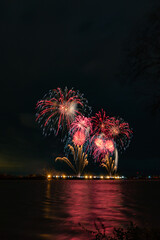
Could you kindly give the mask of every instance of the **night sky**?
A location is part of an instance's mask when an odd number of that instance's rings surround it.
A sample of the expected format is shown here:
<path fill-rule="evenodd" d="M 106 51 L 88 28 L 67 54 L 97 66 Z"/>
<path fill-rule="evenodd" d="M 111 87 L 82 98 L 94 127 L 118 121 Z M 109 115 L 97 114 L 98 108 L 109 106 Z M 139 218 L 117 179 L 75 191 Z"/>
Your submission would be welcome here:
<path fill-rule="evenodd" d="M 0 12 L 1 46 L 0 44 L 1 67 L 0 75 L 1 87 L 0 102 L 1 106 L 0 131 L 0 173 L 15 174 L 41 173 L 45 168 L 55 169 L 59 171 L 64 171 L 63 164 L 55 165 L 54 160 L 56 156 L 63 155 L 63 143 L 53 136 L 45 138 L 35 122 L 35 105 L 49 89 L 66 86 L 84 93 L 94 113 L 102 108 L 111 116 L 120 116 L 129 123 L 134 132 L 133 138 L 128 149 L 119 156 L 119 172 L 126 175 L 137 174 L 160 174 L 159 136 L 160 132 L 159 121 L 160 117 L 159 109 L 153 113 L 152 104 L 155 100 L 157 88 L 156 84 L 152 84 L 152 76 L 149 81 L 143 76 L 134 82 L 132 74 L 127 63 L 127 52 L 133 40 L 136 45 L 137 34 L 147 27 L 149 16 L 156 11 L 158 3 L 150 0 L 122 0 L 106 1 L 102 0 L 96 1 L 87 0 L 55 1 L 40 1 L 36 0 L 18 1 L 1 0 Z"/>

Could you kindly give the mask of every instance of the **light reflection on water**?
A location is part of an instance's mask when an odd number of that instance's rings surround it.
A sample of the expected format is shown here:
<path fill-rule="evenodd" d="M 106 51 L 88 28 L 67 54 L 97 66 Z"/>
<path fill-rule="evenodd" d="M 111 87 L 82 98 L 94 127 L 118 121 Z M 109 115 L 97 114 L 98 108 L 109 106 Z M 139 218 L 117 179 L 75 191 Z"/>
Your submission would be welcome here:
<path fill-rule="evenodd" d="M 59 239 L 61 240 L 66 239 L 78 240 L 83 239 L 88 239 L 86 234 L 81 228 L 78 223 L 82 223 L 89 229 L 94 229 L 93 224 L 96 217 L 101 218 L 109 233 L 112 229 L 112 227 L 123 225 L 131 221 L 132 221 L 139 225 L 146 223 L 159 227 L 159 217 L 160 213 L 159 204 L 160 197 L 158 193 L 160 185 L 160 182 L 128 181 L 108 181 L 102 180 L 98 181 L 90 180 L 85 181 L 81 180 L 65 181 L 58 180 L 44 181 L 37 181 L 1 181 L 0 184 L 1 194 L 0 203 L 0 212 L 1 218 L 0 223 L 0 239 L 16 239 L 20 236 L 23 240 L 28 239 L 44 239 L 48 240 Z"/>

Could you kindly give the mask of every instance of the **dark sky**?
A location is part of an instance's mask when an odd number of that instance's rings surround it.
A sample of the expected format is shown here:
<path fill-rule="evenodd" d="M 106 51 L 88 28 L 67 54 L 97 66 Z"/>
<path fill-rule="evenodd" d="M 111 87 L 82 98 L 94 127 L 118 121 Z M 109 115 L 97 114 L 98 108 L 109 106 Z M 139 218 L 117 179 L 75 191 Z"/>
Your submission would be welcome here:
<path fill-rule="evenodd" d="M 54 137 L 45 139 L 35 121 L 35 104 L 49 89 L 68 86 L 69 88 L 73 87 L 83 93 L 92 107 L 94 113 L 102 108 L 111 116 L 120 116 L 127 120 L 135 133 L 129 148 L 119 157 L 119 171 L 125 175 L 134 174 L 138 171 L 145 174 L 160 174 L 159 136 L 160 132 L 159 121 L 159 114 L 153 115 L 149 109 L 150 99 L 144 94 L 147 83 L 143 81 L 139 81 L 136 86 L 130 82 L 125 82 L 123 72 L 125 65 L 126 54 L 125 49 L 131 38 L 136 36 L 138 27 L 146 24 L 147 18 L 158 6 L 150 0 L 125 0 L 121 1 L 117 0 L 108 2 L 103 0 L 95 1 L 88 0 L 70 1 L 61 0 L 57 1 L 40 1 L 36 0 L 18 1 L 1 0 L 0 12 L 1 46 L 0 44 L 1 66 L 0 76 L 1 82 L 1 92 L 0 97 L 1 101 L 0 136 L 0 173 L 25 174 L 39 172 L 44 168 L 54 167 L 54 158 L 63 153 L 63 144 Z"/>

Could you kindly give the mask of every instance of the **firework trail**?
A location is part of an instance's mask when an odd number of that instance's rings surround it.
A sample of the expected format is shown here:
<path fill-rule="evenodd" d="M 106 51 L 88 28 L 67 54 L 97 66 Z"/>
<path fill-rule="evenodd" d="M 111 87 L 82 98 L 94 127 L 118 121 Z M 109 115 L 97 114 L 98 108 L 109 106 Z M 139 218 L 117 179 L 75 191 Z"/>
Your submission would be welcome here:
<path fill-rule="evenodd" d="M 75 135 L 71 136 L 72 140 L 71 144 L 66 143 L 68 144 L 67 145 L 66 149 L 68 148 L 72 155 L 73 156 L 74 164 L 66 157 L 61 158 L 59 157 L 55 159 L 56 161 L 59 160 L 66 162 L 72 169 L 75 173 L 76 173 L 77 177 L 81 177 L 80 176 L 83 171 L 85 167 L 88 163 L 87 156 L 88 156 L 86 152 L 84 150 L 84 145 L 86 141 L 86 137 L 84 132 L 79 130 L 78 130 L 73 134 Z"/>
<path fill-rule="evenodd" d="M 115 161 L 112 157 L 109 156 L 109 153 L 105 155 L 105 156 L 101 161 L 101 166 L 106 168 L 107 171 L 110 177 L 114 175 L 116 173 L 117 167 Z"/>
<path fill-rule="evenodd" d="M 115 159 L 115 173 L 117 171 L 118 167 L 118 151 L 116 147 L 115 149 L 115 153 L 114 151 Z"/>
<path fill-rule="evenodd" d="M 55 135 L 57 135 L 61 129 L 63 133 L 65 129 L 69 129 L 71 124 L 74 120 L 77 115 L 80 115 L 86 112 L 90 114 L 92 108 L 88 107 L 88 102 L 79 91 L 75 91 L 72 89 L 68 90 L 68 89 L 66 86 L 64 90 L 60 88 L 55 89 L 51 90 L 44 96 L 42 100 L 38 101 L 36 108 L 37 109 L 36 120 L 39 123 L 43 130 L 43 134 L 46 135 L 50 135 L 53 131 Z"/>

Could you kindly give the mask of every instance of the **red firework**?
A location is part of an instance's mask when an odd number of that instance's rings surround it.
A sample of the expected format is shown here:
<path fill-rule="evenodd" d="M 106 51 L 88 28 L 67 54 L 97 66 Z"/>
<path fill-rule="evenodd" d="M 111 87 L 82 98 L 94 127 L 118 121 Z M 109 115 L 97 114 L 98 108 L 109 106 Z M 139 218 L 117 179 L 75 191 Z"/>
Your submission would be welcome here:
<path fill-rule="evenodd" d="M 77 91 L 72 90 L 74 89 L 68 90 L 67 87 L 63 91 L 59 88 L 49 91 L 49 93 L 45 96 L 43 100 L 41 100 L 37 103 L 37 107 L 36 107 L 38 111 L 36 121 L 40 122 L 43 129 L 44 131 L 46 127 L 49 132 L 54 131 L 57 136 L 58 133 L 60 128 L 65 128 L 66 124 L 68 129 L 69 128 L 76 115 L 81 114 L 82 110 L 84 110 L 84 112 L 87 105 L 87 100 Z"/>
<path fill-rule="evenodd" d="M 106 134 L 107 133 L 106 130 L 106 125 L 109 118 L 109 116 L 106 116 L 106 112 L 102 109 L 102 110 L 97 113 L 96 113 L 94 117 L 92 117 L 93 129 L 94 133 L 97 134 L 102 133 Z"/>
<path fill-rule="evenodd" d="M 80 131 L 79 131 L 75 132 L 75 134 L 73 136 L 73 140 L 72 140 L 74 144 L 80 146 L 84 144 L 86 139 L 84 132 Z"/>
<path fill-rule="evenodd" d="M 70 129 L 70 133 L 72 134 L 76 132 L 77 131 L 83 131 L 81 132 L 85 133 L 85 135 L 90 135 L 88 134 L 92 133 L 92 128 L 91 119 L 83 116 L 84 115 L 78 115 L 75 119 L 71 124 Z"/>
<path fill-rule="evenodd" d="M 110 139 L 111 138 L 114 139 L 118 147 L 125 148 L 127 147 L 132 136 L 133 131 L 129 128 L 129 124 L 125 122 L 124 121 L 122 118 L 118 119 L 117 117 L 117 119 L 114 117 L 112 117 L 108 119 L 106 126 L 106 133 Z"/>

